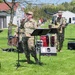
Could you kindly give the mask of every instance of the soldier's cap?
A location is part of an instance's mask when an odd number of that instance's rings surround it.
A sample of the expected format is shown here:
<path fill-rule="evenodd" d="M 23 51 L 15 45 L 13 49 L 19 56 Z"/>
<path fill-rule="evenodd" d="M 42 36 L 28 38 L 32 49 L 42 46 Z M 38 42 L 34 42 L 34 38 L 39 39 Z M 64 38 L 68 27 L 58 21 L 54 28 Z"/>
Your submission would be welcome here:
<path fill-rule="evenodd" d="M 33 12 L 30 11 L 25 14 L 28 14 L 33 15 Z"/>
<path fill-rule="evenodd" d="M 58 15 L 62 15 L 62 11 L 58 11 Z"/>
<path fill-rule="evenodd" d="M 62 13 L 62 11 L 58 11 L 58 13 Z"/>

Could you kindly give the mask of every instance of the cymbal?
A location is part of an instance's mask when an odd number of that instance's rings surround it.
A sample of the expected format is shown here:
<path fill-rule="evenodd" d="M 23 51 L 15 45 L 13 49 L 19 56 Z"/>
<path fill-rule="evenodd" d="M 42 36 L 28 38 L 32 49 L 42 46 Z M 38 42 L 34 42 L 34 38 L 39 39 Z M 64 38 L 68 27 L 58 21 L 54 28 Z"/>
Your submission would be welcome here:
<path fill-rule="evenodd" d="M 17 27 L 17 25 L 9 23 L 8 25 L 11 26 Z"/>

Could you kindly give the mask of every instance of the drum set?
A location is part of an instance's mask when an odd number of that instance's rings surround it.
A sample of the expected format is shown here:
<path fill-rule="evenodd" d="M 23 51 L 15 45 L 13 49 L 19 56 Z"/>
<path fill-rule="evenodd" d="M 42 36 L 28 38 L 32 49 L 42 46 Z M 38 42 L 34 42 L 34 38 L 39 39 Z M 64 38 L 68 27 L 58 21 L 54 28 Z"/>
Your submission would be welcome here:
<path fill-rule="evenodd" d="M 19 41 L 18 37 L 17 37 L 14 35 L 15 36 L 8 34 L 8 44 L 10 46 L 16 46 L 17 48 L 18 44 L 18 39 Z M 11 24 L 9 23 L 8 25 L 12 27 L 17 27 L 17 25 Z M 12 29 L 7 29 L 10 30 L 10 31 L 7 32 L 9 33 L 11 30 Z"/>
<path fill-rule="evenodd" d="M 8 36 L 8 43 L 7 44 L 12 47 L 16 47 L 19 53 L 23 53 L 24 51 L 22 45 L 22 41 L 19 41 L 19 34 L 18 36 L 14 35 L 10 35 L 12 36 Z M 17 27 L 17 25 L 12 24 L 8 24 L 15 27 Z M 18 34 L 19 32 L 19 26 L 18 28 Z M 11 49 L 12 51 L 12 48 Z"/>
<path fill-rule="evenodd" d="M 8 44 L 9 46 L 13 46 L 17 47 L 18 45 L 18 37 L 14 36 L 10 36 L 8 39 Z"/>

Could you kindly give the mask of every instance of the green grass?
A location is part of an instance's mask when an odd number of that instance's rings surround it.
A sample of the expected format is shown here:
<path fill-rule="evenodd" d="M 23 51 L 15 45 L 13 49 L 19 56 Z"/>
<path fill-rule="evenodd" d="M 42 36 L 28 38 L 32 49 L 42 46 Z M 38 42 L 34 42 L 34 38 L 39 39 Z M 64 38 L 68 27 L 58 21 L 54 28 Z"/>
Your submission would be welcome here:
<path fill-rule="evenodd" d="M 38 65 L 33 63 L 31 64 L 27 64 L 24 62 L 26 58 L 25 57 L 23 53 L 20 53 L 20 64 L 21 66 L 17 69 L 16 70 L 17 66 L 16 65 L 18 57 L 18 53 L 14 52 L 3 52 L 0 48 L 0 60 L 1 66 L 0 71 L 0 75 L 74 75 L 75 73 L 75 50 L 69 50 L 67 49 L 67 45 L 68 41 L 74 41 L 75 39 L 75 34 L 74 36 L 75 30 L 75 25 L 68 25 L 65 30 L 65 39 L 63 49 L 62 47 L 63 52 L 59 52 L 58 51 L 57 56 L 41 56 L 41 60 L 43 63 L 42 65 Z M 8 48 L 9 46 L 7 44 L 7 31 L 6 29 L 1 33 L 0 34 L 0 47 L 4 48 Z M 34 60 L 31 56 L 31 59 L 34 63 Z"/>

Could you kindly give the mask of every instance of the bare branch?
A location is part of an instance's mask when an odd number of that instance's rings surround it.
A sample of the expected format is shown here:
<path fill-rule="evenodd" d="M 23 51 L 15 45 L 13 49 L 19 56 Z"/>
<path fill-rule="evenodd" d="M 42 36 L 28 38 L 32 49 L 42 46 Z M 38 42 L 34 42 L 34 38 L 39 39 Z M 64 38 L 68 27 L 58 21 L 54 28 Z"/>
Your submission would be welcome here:
<path fill-rule="evenodd" d="M 11 7 L 6 1 L 6 0 L 3 1 L 9 6 L 10 10 L 11 8 Z"/>

